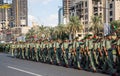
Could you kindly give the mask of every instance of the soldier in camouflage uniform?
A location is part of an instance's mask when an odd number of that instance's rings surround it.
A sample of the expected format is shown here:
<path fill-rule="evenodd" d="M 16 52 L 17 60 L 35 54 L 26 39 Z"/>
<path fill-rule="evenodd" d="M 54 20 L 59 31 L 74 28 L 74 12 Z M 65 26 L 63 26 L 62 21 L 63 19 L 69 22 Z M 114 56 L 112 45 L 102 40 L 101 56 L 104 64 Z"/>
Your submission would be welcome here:
<path fill-rule="evenodd" d="M 117 52 L 116 56 L 117 54 L 117 59 L 116 57 L 117 61 L 116 59 L 117 69 L 119 73 L 120 71 L 120 36 L 118 36 L 116 40 L 117 44 L 116 48 Z"/>
<path fill-rule="evenodd" d="M 23 55 L 23 59 L 27 58 L 26 57 L 26 51 L 25 47 L 26 49 L 25 43 L 24 41 L 22 45 Z"/>
<path fill-rule="evenodd" d="M 31 48 L 32 55 L 32 59 L 34 62 L 36 57 L 35 52 L 35 41 L 34 41 L 30 44 Z"/>
<path fill-rule="evenodd" d="M 67 67 L 69 66 L 68 61 L 68 50 L 69 52 L 68 47 L 69 43 L 68 45 L 68 40 L 65 40 L 62 44 L 62 53 L 63 61 L 63 65 Z"/>
<path fill-rule="evenodd" d="M 88 38 L 85 45 L 86 45 L 86 64 L 85 68 L 87 71 L 90 66 L 91 66 L 91 69 L 95 72 L 96 72 L 96 68 L 93 60 L 93 42 L 92 35 L 88 35 Z"/>
<path fill-rule="evenodd" d="M 39 41 L 36 41 L 35 46 L 35 51 L 36 61 L 39 61 L 40 55 L 40 45 Z"/>
<path fill-rule="evenodd" d="M 39 59 L 42 63 L 42 56 L 43 44 L 42 40 L 38 40 L 40 41 L 40 45 L 39 52 L 40 50 L 39 55 Z"/>
<path fill-rule="evenodd" d="M 98 69 L 102 69 L 103 63 L 104 62 L 103 59 L 104 58 L 103 55 L 103 42 L 102 38 L 98 38 L 96 42 L 97 44 L 97 55 L 98 59 L 97 57 L 98 63 L 97 69 L 98 67 Z"/>
<path fill-rule="evenodd" d="M 86 61 L 85 63 L 85 51 L 84 47 L 85 49 L 84 43 L 85 45 L 85 38 L 81 40 L 80 43 L 80 50 L 81 58 L 80 56 L 81 64 L 81 70 L 83 68 L 84 69 Z"/>
<path fill-rule="evenodd" d="M 81 64 L 80 63 L 81 59 L 79 58 L 81 58 L 80 49 L 80 44 L 77 38 L 73 43 L 73 46 L 75 50 L 75 54 L 73 55 L 75 55 L 74 62 L 74 67 L 80 69 L 81 69 Z"/>
<path fill-rule="evenodd" d="M 93 55 L 93 60 L 96 68 L 98 65 L 98 60 L 97 49 L 99 48 L 100 50 L 100 42 L 96 40 L 100 40 L 98 39 L 100 38 L 97 39 L 96 36 L 94 36 L 93 41 L 93 47 L 94 45 L 92 53 Z"/>
<path fill-rule="evenodd" d="M 111 53 L 110 55 L 111 49 L 111 36 L 108 35 L 106 40 L 105 43 L 104 56 L 105 61 L 103 67 L 103 71 L 106 72 L 106 70 L 109 70 L 110 73 L 113 74 L 116 72 L 114 68 L 113 67 L 110 57 Z M 107 65 L 108 65 L 108 66 L 107 67 Z M 108 68 L 110 69 L 107 69 Z"/>
<path fill-rule="evenodd" d="M 45 59 L 47 63 L 49 60 L 48 56 L 49 57 L 48 51 L 49 53 L 49 43 L 47 39 L 44 52 L 45 54 Z"/>
<path fill-rule="evenodd" d="M 16 46 L 16 58 L 20 57 L 19 56 L 19 54 L 18 47 L 19 49 L 18 43 L 17 41 Z"/>
<path fill-rule="evenodd" d="M 27 40 L 25 44 L 25 48 L 26 54 L 25 52 L 26 59 L 29 59 L 29 44 Z"/>
<path fill-rule="evenodd" d="M 12 57 L 16 56 L 14 55 L 15 51 L 15 43 L 14 41 L 11 45 L 11 53 Z"/>
<path fill-rule="evenodd" d="M 54 42 L 54 54 L 55 60 L 55 64 L 60 65 L 61 64 L 60 61 L 60 56 L 59 58 L 60 53 L 59 55 L 60 49 L 60 40 L 58 38 L 58 40 Z"/>
<path fill-rule="evenodd" d="M 48 43 L 49 49 L 48 53 L 49 63 L 53 64 L 54 52 L 54 45 L 52 40 L 50 40 L 49 45 Z"/>
<path fill-rule="evenodd" d="M 43 62 L 46 62 L 47 50 L 47 48 L 46 41 L 43 41 L 42 48 L 42 58 Z"/>

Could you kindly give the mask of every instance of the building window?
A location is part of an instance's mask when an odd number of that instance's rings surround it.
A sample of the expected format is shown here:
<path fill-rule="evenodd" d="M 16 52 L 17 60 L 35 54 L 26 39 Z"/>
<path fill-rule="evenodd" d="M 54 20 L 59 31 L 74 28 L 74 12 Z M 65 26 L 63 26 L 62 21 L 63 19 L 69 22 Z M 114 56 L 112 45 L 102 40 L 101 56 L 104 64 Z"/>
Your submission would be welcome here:
<path fill-rule="evenodd" d="M 114 7 L 112 6 L 114 5 L 110 4 L 110 9 Z"/>
<path fill-rule="evenodd" d="M 87 20 L 88 19 L 88 15 L 85 15 L 85 20 Z"/>
<path fill-rule="evenodd" d="M 98 10 L 98 8 L 96 7 L 94 7 L 94 12 L 97 12 Z"/>
<path fill-rule="evenodd" d="M 85 7 L 87 7 L 87 0 L 85 3 Z"/>
<path fill-rule="evenodd" d="M 102 4 L 102 0 L 100 0 L 100 4 Z"/>
<path fill-rule="evenodd" d="M 84 22 L 83 23 L 84 25 Z"/>
<path fill-rule="evenodd" d="M 82 5 L 81 6 L 83 7 L 83 2 L 81 3 Z"/>
<path fill-rule="evenodd" d="M 79 4 L 80 9 L 81 8 L 81 4 Z"/>
<path fill-rule="evenodd" d="M 110 10 L 110 16 L 114 15 L 113 14 L 112 10 L 111 12 Z"/>
<path fill-rule="evenodd" d="M 80 6 L 78 5 L 75 7 L 78 8 Z"/>
<path fill-rule="evenodd" d="M 85 24 L 88 24 L 88 21 L 85 21 Z"/>
<path fill-rule="evenodd" d="M 93 14 L 96 16 L 98 16 L 98 13 Z"/>
<path fill-rule="evenodd" d="M 113 1 L 115 0 L 111 0 Z"/>
<path fill-rule="evenodd" d="M 102 16 L 102 13 L 100 13 L 100 16 Z"/>
<path fill-rule="evenodd" d="M 72 16 L 74 16 L 74 13 L 72 13 Z"/>
<path fill-rule="evenodd" d="M 114 21 L 112 20 L 114 19 L 110 18 L 110 22 Z"/>
<path fill-rule="evenodd" d="M 102 7 L 100 7 L 100 11 L 102 11 Z"/>
<path fill-rule="evenodd" d="M 85 13 L 89 12 L 88 11 L 87 7 L 85 10 Z"/>

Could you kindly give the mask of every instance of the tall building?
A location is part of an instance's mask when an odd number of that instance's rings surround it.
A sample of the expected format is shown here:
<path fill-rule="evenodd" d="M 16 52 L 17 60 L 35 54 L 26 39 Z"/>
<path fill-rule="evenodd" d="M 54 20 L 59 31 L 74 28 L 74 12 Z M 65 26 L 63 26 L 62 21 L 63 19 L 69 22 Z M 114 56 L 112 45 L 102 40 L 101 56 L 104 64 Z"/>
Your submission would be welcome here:
<path fill-rule="evenodd" d="M 28 1 L 26 0 L 13 0 L 12 3 L 12 10 L 13 22 L 15 27 L 24 26 L 28 26 Z"/>
<path fill-rule="evenodd" d="M 114 20 L 120 20 L 120 0 L 110 0 L 108 3 L 109 10 L 108 13 L 108 21 L 110 22 Z"/>
<path fill-rule="evenodd" d="M 4 15 L 3 17 L 4 13 L 4 11 L 1 7 L 0 9 L 0 21 L 1 23 L 3 19 L 4 21 Z M 0 0 L 0 5 L 1 5 L 5 2 L 3 0 Z"/>
<path fill-rule="evenodd" d="M 93 15 L 93 11 L 92 6 L 93 8 L 92 4 L 92 0 L 74 0 L 71 5 L 70 14 L 72 16 L 79 16 L 79 18 L 82 24 L 86 26 L 85 27 L 89 26 L 87 25 L 90 24 L 92 15 Z"/>
<path fill-rule="evenodd" d="M 70 10 L 71 0 L 63 0 L 63 10 L 64 22 L 65 24 L 69 22 Z"/>
<path fill-rule="evenodd" d="M 106 10 L 109 10 L 105 8 L 107 8 L 106 5 L 106 0 L 100 0 L 99 2 L 95 2 L 95 1 L 92 2 L 93 6 L 93 16 L 101 16 L 102 20 L 102 22 L 104 22 L 105 24 L 106 20 Z"/>
<path fill-rule="evenodd" d="M 86 25 L 90 25 L 91 21 L 91 17 L 94 16 L 98 16 L 98 15 L 102 17 L 102 22 L 105 23 L 107 19 L 109 23 L 110 22 L 114 20 L 120 20 L 120 0 L 108 0 L 107 4 L 106 1 L 107 0 L 99 0 L 99 2 L 96 2 L 92 0 L 74 0 L 70 3 L 72 3 L 70 7 L 70 15 L 73 16 L 79 16 L 80 20 L 81 21 L 83 25 L 88 26 Z M 108 11 L 106 14 L 106 10 Z"/>
<path fill-rule="evenodd" d="M 4 1 L 2 0 L 0 0 L 0 4 L 3 4 Z"/>
<path fill-rule="evenodd" d="M 63 24 L 63 19 L 64 21 L 63 16 L 63 7 L 61 7 L 60 9 L 59 7 L 58 14 L 58 25 Z"/>

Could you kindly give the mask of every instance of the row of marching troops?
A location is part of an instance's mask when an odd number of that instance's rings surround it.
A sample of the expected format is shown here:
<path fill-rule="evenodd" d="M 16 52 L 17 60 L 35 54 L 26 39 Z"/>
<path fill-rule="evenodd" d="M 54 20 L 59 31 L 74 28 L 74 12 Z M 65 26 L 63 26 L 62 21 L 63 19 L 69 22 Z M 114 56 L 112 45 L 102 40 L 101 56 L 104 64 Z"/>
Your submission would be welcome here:
<path fill-rule="evenodd" d="M 100 70 L 103 72 L 108 72 L 111 74 L 115 74 L 118 72 L 120 72 L 120 37 L 116 37 L 114 40 L 111 35 L 107 35 L 107 36 L 100 38 L 102 37 L 96 37 L 96 38 L 91 35 L 89 35 L 83 39 L 79 41 L 77 39 L 70 41 L 71 40 L 66 40 L 62 41 L 59 39 L 55 41 L 51 40 L 47 41 L 47 40 L 42 41 L 42 40 L 30 42 L 15 42 L 11 44 L 10 45 L 10 51 L 13 57 L 21 58 L 24 59 L 37 61 L 46 63 L 55 64 L 68 67 L 73 67 L 79 69 L 89 70 L 95 72 L 99 70 Z"/>

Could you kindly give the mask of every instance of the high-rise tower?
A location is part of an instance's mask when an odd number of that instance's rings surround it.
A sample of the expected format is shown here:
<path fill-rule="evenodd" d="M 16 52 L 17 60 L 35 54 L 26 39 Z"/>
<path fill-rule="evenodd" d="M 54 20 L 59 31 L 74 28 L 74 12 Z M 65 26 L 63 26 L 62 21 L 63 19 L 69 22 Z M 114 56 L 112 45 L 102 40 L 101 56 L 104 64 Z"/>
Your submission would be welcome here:
<path fill-rule="evenodd" d="M 0 9 L 0 23 L 3 19 L 4 10 L 1 8 Z M 3 0 L 0 0 L 0 5 L 1 5 L 5 2 Z"/>
<path fill-rule="evenodd" d="M 14 25 L 15 27 L 24 26 L 28 26 L 28 0 L 13 0 L 12 3 L 12 11 L 14 20 L 13 23 L 14 21 Z"/>
<path fill-rule="evenodd" d="M 63 24 L 63 7 L 60 7 L 58 11 L 58 22 L 59 26 L 61 24 Z"/>
<path fill-rule="evenodd" d="M 63 0 L 63 13 L 64 19 L 64 23 L 68 23 L 69 22 L 70 10 L 71 0 Z"/>

